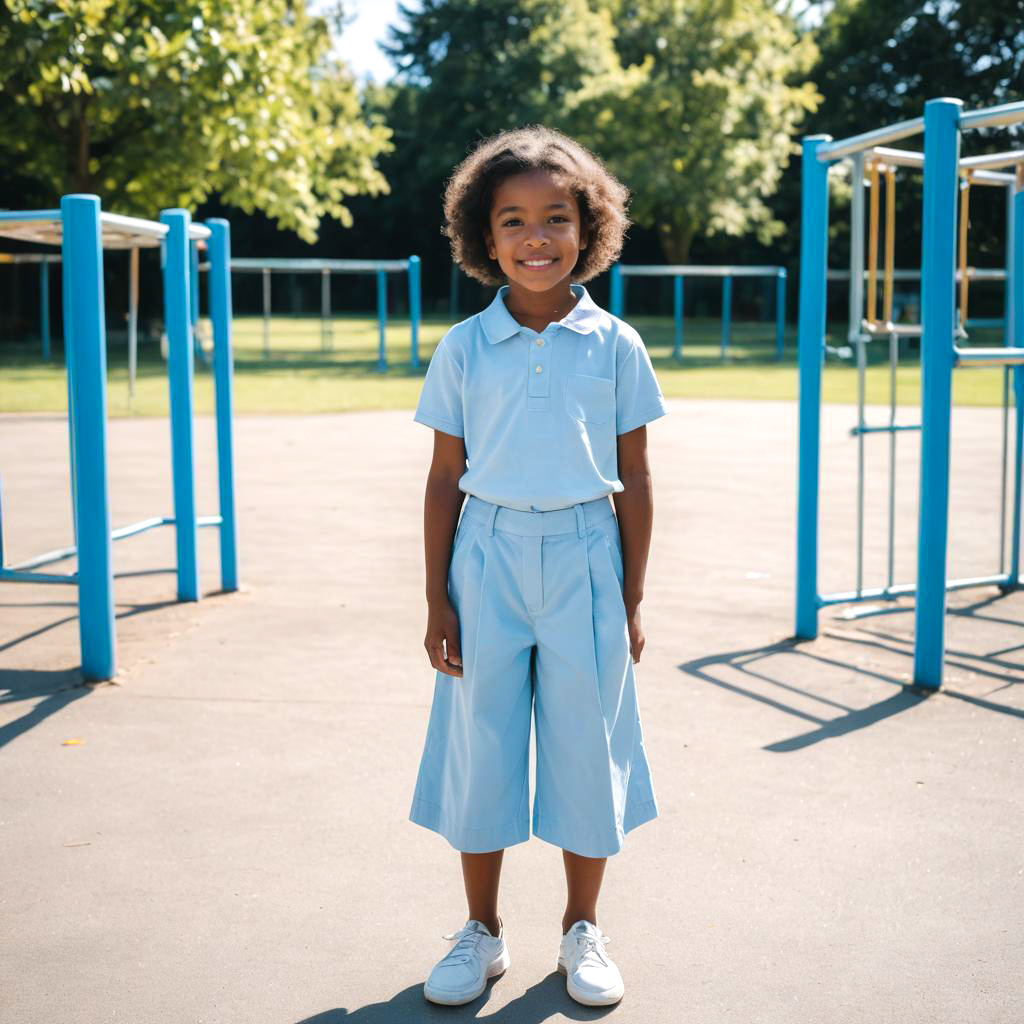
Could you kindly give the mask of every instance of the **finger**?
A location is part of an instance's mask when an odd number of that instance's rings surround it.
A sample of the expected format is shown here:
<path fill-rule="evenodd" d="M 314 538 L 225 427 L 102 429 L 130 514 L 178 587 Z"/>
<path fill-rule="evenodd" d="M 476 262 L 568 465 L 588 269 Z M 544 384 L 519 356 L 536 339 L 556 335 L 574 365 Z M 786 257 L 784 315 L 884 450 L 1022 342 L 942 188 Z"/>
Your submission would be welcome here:
<path fill-rule="evenodd" d="M 462 666 L 461 644 L 459 632 L 457 628 L 450 632 L 446 639 L 447 660 L 451 665 Z"/>

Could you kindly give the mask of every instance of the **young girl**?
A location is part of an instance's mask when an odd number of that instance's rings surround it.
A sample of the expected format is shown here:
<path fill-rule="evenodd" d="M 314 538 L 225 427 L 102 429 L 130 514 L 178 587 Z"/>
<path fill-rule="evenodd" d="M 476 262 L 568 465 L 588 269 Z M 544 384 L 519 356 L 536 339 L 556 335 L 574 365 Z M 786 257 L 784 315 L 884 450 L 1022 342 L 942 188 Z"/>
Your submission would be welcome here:
<path fill-rule="evenodd" d="M 436 675 L 432 707 L 409 819 L 442 835 L 460 852 L 470 918 L 424 984 L 427 1000 L 452 1005 L 472 1001 L 510 962 L 496 903 L 503 848 L 530 838 L 528 758 L 532 716 L 536 718 L 536 771 L 532 834 L 562 848 L 568 891 L 557 962 L 571 996 L 583 1005 L 612 1005 L 624 995 L 621 975 L 606 953 L 595 910 L 607 857 L 620 851 L 625 833 L 658 815 L 637 704 L 634 668 L 645 643 L 639 614 L 652 525 L 652 489 L 644 425 L 667 412 L 648 354 L 637 332 L 596 305 L 582 284 L 608 268 L 619 255 L 626 226 L 627 191 L 588 150 L 556 131 L 528 126 L 484 141 L 453 171 L 443 206 L 454 259 L 469 275 L 502 286 L 488 308 L 448 330 L 430 361 L 415 419 L 436 431 L 424 503 L 427 621 L 425 646 Z"/>

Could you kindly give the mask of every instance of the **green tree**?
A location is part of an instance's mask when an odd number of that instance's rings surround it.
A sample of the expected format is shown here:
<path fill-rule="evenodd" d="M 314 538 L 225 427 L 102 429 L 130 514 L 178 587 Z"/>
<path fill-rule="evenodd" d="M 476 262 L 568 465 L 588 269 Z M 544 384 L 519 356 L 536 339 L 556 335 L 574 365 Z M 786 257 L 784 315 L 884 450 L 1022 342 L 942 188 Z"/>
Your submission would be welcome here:
<path fill-rule="evenodd" d="M 365 119 L 352 74 L 331 59 L 328 20 L 307 15 L 303 4 L 292 0 L 164 0 L 142 4 L 128 0 L 7 0 L 0 12 L 0 110 L 5 128 L 0 146 L 6 164 L 54 198 L 72 190 L 99 193 L 106 209 L 149 217 L 167 205 L 193 207 L 213 193 L 246 212 L 260 210 L 310 243 L 316 239 L 322 216 L 352 223 L 346 197 L 386 191 L 387 183 L 375 164 L 389 148 L 389 130 L 378 120 Z M 335 8 L 329 17 L 340 20 L 343 12 Z"/>
<path fill-rule="evenodd" d="M 575 111 L 577 132 L 600 151 L 633 191 L 632 216 L 639 224 L 656 229 L 667 260 L 685 264 L 693 239 L 699 235 L 754 235 L 764 245 L 786 229 L 772 213 L 769 201 L 795 148 L 793 136 L 804 116 L 815 109 L 820 97 L 806 76 L 817 54 L 811 37 L 801 34 L 784 8 L 759 0 L 602 0 L 617 26 L 616 48 L 623 65 L 644 65 L 649 71 L 625 94 L 595 98 Z"/>

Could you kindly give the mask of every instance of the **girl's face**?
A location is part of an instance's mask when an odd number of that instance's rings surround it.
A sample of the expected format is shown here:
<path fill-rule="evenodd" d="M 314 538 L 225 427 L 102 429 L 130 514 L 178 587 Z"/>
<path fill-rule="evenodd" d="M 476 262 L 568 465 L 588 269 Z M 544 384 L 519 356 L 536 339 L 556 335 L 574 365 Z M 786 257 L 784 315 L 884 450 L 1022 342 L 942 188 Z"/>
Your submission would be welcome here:
<path fill-rule="evenodd" d="M 497 261 L 513 289 L 517 286 L 533 292 L 546 292 L 567 285 L 580 253 L 587 245 L 587 230 L 582 227 L 579 206 L 572 192 L 552 173 L 542 170 L 533 170 L 507 178 L 496 187 L 493 195 L 488 229 L 485 239 L 490 256 Z"/>

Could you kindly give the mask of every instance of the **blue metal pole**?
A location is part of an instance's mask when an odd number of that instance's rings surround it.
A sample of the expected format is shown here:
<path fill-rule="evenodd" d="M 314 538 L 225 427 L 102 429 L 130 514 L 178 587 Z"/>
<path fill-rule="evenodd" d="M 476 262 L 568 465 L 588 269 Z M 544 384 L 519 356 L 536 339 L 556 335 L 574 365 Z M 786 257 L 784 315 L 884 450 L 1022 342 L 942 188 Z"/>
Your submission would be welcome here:
<path fill-rule="evenodd" d="M 414 368 L 419 367 L 419 334 L 421 315 L 421 262 L 419 256 L 411 255 L 408 261 L 408 277 L 409 299 L 411 342 L 411 361 Z"/>
<path fill-rule="evenodd" d="M 1009 570 L 1012 587 L 1019 587 L 1021 581 L 1020 570 L 1022 519 L 1022 486 L 1024 474 L 1024 388 L 1024 366 L 1018 365 L 1013 368 L 1013 379 L 1015 410 L 1014 435 L 1015 466 L 1012 499 L 1012 518 L 1010 564 Z M 1012 321 L 1016 347 L 1024 347 L 1024 175 L 1018 170 L 1016 191 L 1013 196 L 1013 216 L 1014 220 L 1013 241 L 1012 278 L 1007 278 L 1006 287 L 1012 291 Z"/>
<path fill-rule="evenodd" d="M 776 280 L 776 341 L 777 359 L 781 362 L 784 358 L 785 332 L 785 316 L 787 273 L 784 268 L 779 270 Z"/>
<path fill-rule="evenodd" d="M 621 318 L 624 314 L 624 283 L 620 265 L 617 263 L 612 266 L 610 273 L 610 312 L 615 316 Z"/>
<path fill-rule="evenodd" d="M 232 304 L 230 260 L 230 225 L 226 219 L 211 219 L 207 224 L 211 231 L 208 247 L 210 267 L 208 285 L 213 331 L 215 392 L 218 461 L 218 479 L 220 522 L 221 585 L 224 591 L 238 590 L 237 529 L 234 490 Z"/>
<path fill-rule="evenodd" d="M 198 330 L 200 312 L 199 273 L 199 252 L 197 240 L 189 240 L 189 308 L 192 342 L 196 354 L 205 365 L 207 361 L 206 354 L 201 347 Z"/>
<path fill-rule="evenodd" d="M 51 357 L 51 347 L 49 309 L 49 263 L 44 259 L 40 264 L 40 302 L 41 324 L 42 355 L 43 361 L 49 361 Z"/>
<path fill-rule="evenodd" d="M 176 539 L 178 599 L 184 601 L 199 600 L 198 539 L 195 486 L 192 395 L 194 371 L 193 350 L 190 326 L 190 287 L 188 230 L 191 219 L 189 212 L 183 209 L 164 209 L 159 220 L 169 228 L 164 244 L 164 304 L 169 353 L 168 358 L 174 506 Z"/>
<path fill-rule="evenodd" d="M 673 354 L 675 359 L 681 360 L 683 353 L 683 314 L 684 284 L 682 275 L 675 275 L 674 280 L 674 315 L 675 333 Z"/>
<path fill-rule="evenodd" d="M 818 632 L 818 543 L 821 387 L 824 356 L 828 214 L 828 166 L 817 158 L 818 147 L 832 139 L 830 135 L 816 135 L 803 139 L 801 237 L 798 327 L 799 385 L 799 442 L 796 637 L 815 638 Z"/>
<path fill-rule="evenodd" d="M 723 360 L 727 359 L 731 333 L 732 280 L 731 275 L 726 275 L 723 279 L 722 306 L 722 321 L 721 354 Z"/>
<path fill-rule="evenodd" d="M 100 199 L 95 195 L 67 195 L 60 200 L 63 225 L 62 270 L 67 286 L 65 290 L 64 326 L 69 376 L 73 367 L 72 401 L 68 416 L 72 423 L 72 463 L 78 473 L 75 494 L 81 656 L 83 676 L 89 680 L 107 680 L 116 673 L 116 650 L 113 596 L 111 523 L 107 458 L 106 349 L 103 280 L 102 232 L 100 220 Z"/>
<path fill-rule="evenodd" d="M 77 480 L 75 426 L 74 382 L 74 353 L 70 341 L 69 326 L 68 321 L 71 309 L 70 288 L 70 274 L 63 262 L 64 256 L 62 251 L 61 289 L 62 293 L 61 305 L 64 340 L 64 356 L 66 371 L 66 383 L 68 407 L 69 453 L 70 485 L 72 509 L 73 540 L 76 546 L 78 542 L 78 529 L 76 512 L 77 504 Z"/>
<path fill-rule="evenodd" d="M 941 687 L 943 670 L 949 497 L 950 436 L 954 334 L 954 283 L 961 100 L 933 99 L 925 104 L 925 143 L 921 293 L 922 424 L 914 683 L 933 689 Z"/>
<path fill-rule="evenodd" d="M 388 368 L 386 341 L 387 311 L 387 282 L 386 271 L 381 270 L 377 272 L 377 291 L 379 334 L 379 354 L 378 371 L 385 372 Z"/>

